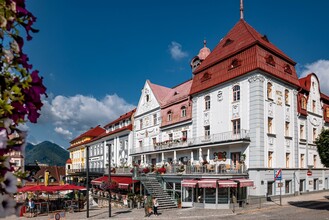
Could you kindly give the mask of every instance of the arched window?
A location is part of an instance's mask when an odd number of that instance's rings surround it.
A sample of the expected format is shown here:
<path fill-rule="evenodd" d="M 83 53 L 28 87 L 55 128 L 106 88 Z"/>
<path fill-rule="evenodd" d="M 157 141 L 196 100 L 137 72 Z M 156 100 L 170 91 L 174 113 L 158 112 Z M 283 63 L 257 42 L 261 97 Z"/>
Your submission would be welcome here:
<path fill-rule="evenodd" d="M 206 96 L 205 99 L 205 110 L 209 110 L 210 108 L 210 96 Z"/>
<path fill-rule="evenodd" d="M 148 94 L 145 96 L 146 102 L 149 102 L 150 100 L 150 96 Z"/>
<path fill-rule="evenodd" d="M 172 119 L 172 111 L 171 110 L 167 112 L 167 121 L 171 121 Z"/>
<path fill-rule="evenodd" d="M 301 107 L 302 109 L 306 109 L 307 107 L 305 106 L 307 106 L 306 102 L 306 98 L 304 97 L 302 97 L 301 102 Z"/>
<path fill-rule="evenodd" d="M 269 99 L 273 100 L 272 95 L 272 88 L 273 90 L 272 86 L 273 87 L 271 83 L 269 81 L 267 84 L 267 99 Z"/>
<path fill-rule="evenodd" d="M 239 85 L 235 85 L 233 88 L 233 101 L 237 101 L 240 100 L 240 86 Z"/>
<path fill-rule="evenodd" d="M 289 90 L 286 89 L 285 92 L 285 104 L 288 105 L 289 105 Z"/>
<path fill-rule="evenodd" d="M 186 108 L 187 107 L 183 106 L 181 108 L 181 117 L 186 117 Z"/>

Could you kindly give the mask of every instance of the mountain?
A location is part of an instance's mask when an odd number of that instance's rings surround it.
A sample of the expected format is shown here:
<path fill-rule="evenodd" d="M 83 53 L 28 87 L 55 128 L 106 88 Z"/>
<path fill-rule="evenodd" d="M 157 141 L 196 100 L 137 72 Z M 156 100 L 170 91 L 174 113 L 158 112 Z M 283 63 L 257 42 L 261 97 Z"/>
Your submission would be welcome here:
<path fill-rule="evenodd" d="M 44 163 L 53 166 L 55 165 L 60 166 L 65 166 L 66 161 L 69 157 L 69 152 L 58 145 L 54 143 L 52 143 L 48 141 L 44 141 L 44 142 L 34 145 L 30 143 L 27 143 L 27 145 L 25 149 L 25 164 L 34 163 L 36 159 L 39 163 Z"/>

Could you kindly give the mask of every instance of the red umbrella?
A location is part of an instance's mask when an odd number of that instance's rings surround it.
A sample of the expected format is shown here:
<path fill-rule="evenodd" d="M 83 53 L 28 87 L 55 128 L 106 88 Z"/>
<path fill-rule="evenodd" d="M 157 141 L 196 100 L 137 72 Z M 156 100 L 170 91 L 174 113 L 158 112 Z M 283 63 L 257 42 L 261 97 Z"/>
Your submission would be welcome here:
<path fill-rule="evenodd" d="M 18 188 L 18 192 L 28 192 L 43 191 L 48 192 L 53 191 L 50 187 L 42 185 L 36 185 L 34 186 L 26 186 L 19 189 Z"/>
<path fill-rule="evenodd" d="M 85 187 L 68 184 L 66 184 L 64 185 L 58 186 L 59 190 L 58 188 L 59 191 L 72 190 L 83 190 L 87 189 Z"/>

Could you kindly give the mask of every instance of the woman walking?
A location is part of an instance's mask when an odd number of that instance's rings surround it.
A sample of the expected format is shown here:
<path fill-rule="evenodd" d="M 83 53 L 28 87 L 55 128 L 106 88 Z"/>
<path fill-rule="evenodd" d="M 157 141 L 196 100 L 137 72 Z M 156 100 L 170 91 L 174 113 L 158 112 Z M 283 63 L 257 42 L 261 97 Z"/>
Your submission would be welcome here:
<path fill-rule="evenodd" d="M 159 215 L 157 211 L 159 205 L 158 202 L 157 198 L 153 198 L 153 202 L 152 200 L 153 206 L 153 212 L 155 216 L 158 216 Z"/>

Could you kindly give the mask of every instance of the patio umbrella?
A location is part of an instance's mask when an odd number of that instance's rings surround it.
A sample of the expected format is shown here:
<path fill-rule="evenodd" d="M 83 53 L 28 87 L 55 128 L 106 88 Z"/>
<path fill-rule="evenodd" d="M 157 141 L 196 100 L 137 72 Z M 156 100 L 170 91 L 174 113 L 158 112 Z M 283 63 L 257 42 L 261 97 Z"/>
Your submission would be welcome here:
<path fill-rule="evenodd" d="M 66 185 L 62 185 L 55 188 L 58 188 L 58 191 L 75 190 L 83 190 L 87 189 L 85 187 L 68 184 L 64 184 Z"/>

